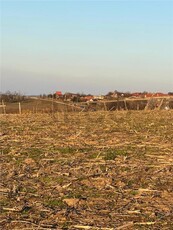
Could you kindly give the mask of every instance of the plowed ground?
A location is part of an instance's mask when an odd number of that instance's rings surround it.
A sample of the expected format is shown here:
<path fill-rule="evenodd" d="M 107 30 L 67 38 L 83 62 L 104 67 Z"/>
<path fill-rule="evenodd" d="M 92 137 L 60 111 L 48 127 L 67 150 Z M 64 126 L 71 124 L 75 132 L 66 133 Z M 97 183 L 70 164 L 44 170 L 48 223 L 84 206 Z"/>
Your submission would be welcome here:
<path fill-rule="evenodd" d="M 0 225 L 2 230 L 15 229 L 124 229 L 173 229 L 173 125 L 173 111 L 120 111 L 106 112 L 94 112 L 43 114 L 1 115 L 1 178 L 0 191 L 1 205 L 0 209 L 1 213 Z"/>

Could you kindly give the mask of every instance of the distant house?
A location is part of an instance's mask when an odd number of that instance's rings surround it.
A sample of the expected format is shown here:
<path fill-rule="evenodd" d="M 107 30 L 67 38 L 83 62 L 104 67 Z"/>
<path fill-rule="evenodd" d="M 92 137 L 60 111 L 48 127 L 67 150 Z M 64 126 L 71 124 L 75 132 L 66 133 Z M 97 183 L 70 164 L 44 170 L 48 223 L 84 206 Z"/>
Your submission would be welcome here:
<path fill-rule="evenodd" d="M 165 93 L 156 92 L 158 93 L 149 93 L 145 94 L 146 99 L 147 98 L 154 97 L 164 97 L 169 95 L 167 94 L 163 94 Z"/>
<path fill-rule="evenodd" d="M 55 93 L 55 97 L 58 99 L 62 98 L 63 95 L 61 91 L 56 91 Z"/>
<path fill-rule="evenodd" d="M 79 94 L 67 92 L 67 93 L 64 94 L 63 99 L 66 101 L 73 101 L 78 102 L 79 100 L 80 95 Z"/>
<path fill-rule="evenodd" d="M 104 96 L 100 95 L 98 96 L 93 96 L 93 100 L 97 101 L 98 100 L 103 100 L 104 98 Z"/>
<path fill-rule="evenodd" d="M 160 93 L 162 92 L 158 92 L 153 95 L 156 97 L 163 97 L 168 96 L 168 94 Z"/>
<path fill-rule="evenodd" d="M 89 95 L 85 95 L 87 96 L 81 96 L 80 98 L 80 102 L 86 102 L 93 101 L 94 97 L 95 96 Z"/>
<path fill-rule="evenodd" d="M 87 102 L 92 101 L 93 101 L 94 97 L 95 96 L 89 95 L 84 97 L 86 101 L 89 101 Z"/>
<path fill-rule="evenodd" d="M 56 97 L 57 95 L 58 97 L 62 96 L 62 92 L 60 91 L 56 91 L 55 95 L 56 93 Z"/>
<path fill-rule="evenodd" d="M 131 96 L 134 97 L 141 97 L 141 93 L 139 92 L 134 92 L 136 93 L 132 93 Z"/>
<path fill-rule="evenodd" d="M 154 96 L 154 94 L 152 93 L 147 93 L 143 96 L 146 98 L 150 98 Z"/>

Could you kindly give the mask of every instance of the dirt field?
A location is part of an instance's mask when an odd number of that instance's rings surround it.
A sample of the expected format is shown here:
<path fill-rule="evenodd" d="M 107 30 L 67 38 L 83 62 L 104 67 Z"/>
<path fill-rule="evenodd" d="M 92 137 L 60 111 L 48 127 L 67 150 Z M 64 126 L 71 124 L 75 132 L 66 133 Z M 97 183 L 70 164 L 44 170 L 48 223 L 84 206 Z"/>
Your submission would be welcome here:
<path fill-rule="evenodd" d="M 173 111 L 130 111 L 58 113 L 53 115 L 43 114 L 1 115 L 1 176 L 0 191 L 1 205 L 0 209 L 1 213 L 0 225 L 2 230 L 32 229 L 36 230 L 47 229 L 121 229 L 125 230 L 134 229 L 173 229 L 173 141 Z"/>

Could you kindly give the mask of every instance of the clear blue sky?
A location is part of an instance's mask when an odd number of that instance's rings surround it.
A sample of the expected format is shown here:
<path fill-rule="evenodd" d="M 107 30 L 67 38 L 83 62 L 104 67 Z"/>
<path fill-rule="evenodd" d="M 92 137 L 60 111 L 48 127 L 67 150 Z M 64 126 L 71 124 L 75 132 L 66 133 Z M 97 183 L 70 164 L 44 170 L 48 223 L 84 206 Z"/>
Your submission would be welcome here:
<path fill-rule="evenodd" d="M 99 94 L 114 90 L 131 91 L 160 91 L 164 92 L 173 91 L 173 1 L 81 1 L 29 1 L 1 0 L 1 91 L 20 91 L 26 94 L 34 94 L 54 92 L 56 90 Z"/>

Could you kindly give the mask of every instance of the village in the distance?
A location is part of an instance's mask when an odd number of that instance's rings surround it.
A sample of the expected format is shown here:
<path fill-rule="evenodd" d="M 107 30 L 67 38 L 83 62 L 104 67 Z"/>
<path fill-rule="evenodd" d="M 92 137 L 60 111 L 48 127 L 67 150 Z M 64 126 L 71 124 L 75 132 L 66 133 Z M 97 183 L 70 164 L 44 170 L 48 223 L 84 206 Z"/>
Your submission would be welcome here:
<path fill-rule="evenodd" d="M 71 92 L 65 93 L 63 95 L 62 91 L 56 91 L 55 93 L 51 94 L 43 94 L 38 97 L 45 98 L 51 98 L 58 99 L 64 101 L 83 102 L 89 102 L 103 100 L 113 100 L 126 98 L 133 99 L 155 98 L 162 98 L 160 97 L 166 98 L 173 97 L 173 92 L 164 93 L 160 92 L 154 92 L 156 93 L 149 92 L 143 91 L 145 92 L 132 92 L 134 93 L 128 92 L 122 92 L 115 90 L 116 91 L 111 91 L 109 92 L 105 95 L 96 95 L 80 93 L 69 93 Z"/>

